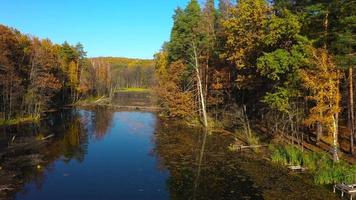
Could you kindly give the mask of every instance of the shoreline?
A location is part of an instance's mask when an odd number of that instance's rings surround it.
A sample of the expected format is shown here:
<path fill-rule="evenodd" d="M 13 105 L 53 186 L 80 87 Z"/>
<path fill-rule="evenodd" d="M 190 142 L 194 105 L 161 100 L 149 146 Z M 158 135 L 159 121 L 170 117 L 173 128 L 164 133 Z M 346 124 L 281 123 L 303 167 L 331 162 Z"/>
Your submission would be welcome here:
<path fill-rule="evenodd" d="M 102 107 L 116 111 L 138 111 L 151 112 L 155 112 L 155 113 L 161 110 L 161 108 L 154 106 L 124 106 L 109 104 L 100 104 L 90 103 L 87 103 L 83 104 L 79 104 L 73 105 L 73 107 L 84 108 L 92 109 L 96 107 Z"/>

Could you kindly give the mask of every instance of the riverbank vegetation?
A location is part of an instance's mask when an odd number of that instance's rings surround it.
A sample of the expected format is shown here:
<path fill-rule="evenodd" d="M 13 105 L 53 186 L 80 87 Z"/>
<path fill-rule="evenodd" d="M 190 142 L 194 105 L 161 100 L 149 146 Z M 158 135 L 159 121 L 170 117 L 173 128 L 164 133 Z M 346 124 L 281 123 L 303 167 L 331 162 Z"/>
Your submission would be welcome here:
<path fill-rule="evenodd" d="M 71 45 L 66 42 L 60 45 L 52 43 L 49 39 L 41 39 L 34 36 L 23 34 L 16 30 L 2 25 L 0 27 L 0 125 L 10 125 L 30 121 L 38 121 L 45 111 L 51 109 L 74 103 L 87 98 L 90 99 L 103 96 L 112 97 L 115 89 L 124 88 L 150 88 L 154 82 L 154 65 L 152 60 L 146 60 L 122 58 L 87 58 L 82 44 Z"/>
<path fill-rule="evenodd" d="M 339 199 L 332 192 L 330 188 L 315 184 L 312 177 L 307 173 L 292 175 L 290 171 L 270 162 L 265 159 L 261 159 L 261 155 L 265 149 L 261 150 L 258 154 L 250 151 L 244 151 L 242 154 L 235 151 L 226 151 L 229 144 L 235 140 L 233 134 L 215 134 L 205 135 L 202 131 L 201 127 L 192 128 L 181 121 L 163 118 L 157 126 L 155 134 L 155 147 L 153 150 L 154 155 L 158 155 L 160 159 L 160 167 L 163 166 L 169 170 L 170 176 L 167 182 L 167 187 L 171 195 L 177 199 L 188 199 L 195 196 L 199 199 L 240 199 L 243 197 L 255 199 Z M 202 162 L 199 159 L 203 155 Z"/>
<path fill-rule="evenodd" d="M 318 184 L 327 184 L 340 183 L 353 184 L 356 180 L 356 166 L 350 164 L 343 161 L 336 163 L 334 163 L 330 156 L 324 152 L 304 152 L 300 149 L 294 146 L 288 145 L 270 145 L 270 149 L 272 153 L 271 158 L 273 162 L 285 166 L 300 166 L 314 174 L 314 181 Z"/>
<path fill-rule="evenodd" d="M 249 136 L 253 129 L 262 130 L 273 137 L 282 137 L 287 143 L 298 144 L 302 150 L 305 143 L 312 144 L 322 151 L 321 145 L 327 146 L 326 151 L 332 152 L 334 162 L 338 163 L 341 152 L 353 154 L 355 133 L 353 70 L 356 62 L 355 51 L 356 3 L 350 0 L 314 1 L 301 1 L 280 0 L 276 1 L 254 0 L 242 0 L 235 2 L 228 0 L 219 0 L 217 9 L 215 0 L 208 0 L 200 5 L 197 0 L 191 0 L 186 8 L 177 8 L 173 18 L 174 22 L 170 39 L 155 56 L 157 81 L 157 91 L 163 111 L 166 116 L 190 120 L 202 117 L 206 108 L 209 117 L 216 121 L 227 122 L 229 129 L 241 129 Z M 329 183 L 329 181 L 318 181 L 322 183 Z M 351 169 L 347 173 L 354 173 Z"/>

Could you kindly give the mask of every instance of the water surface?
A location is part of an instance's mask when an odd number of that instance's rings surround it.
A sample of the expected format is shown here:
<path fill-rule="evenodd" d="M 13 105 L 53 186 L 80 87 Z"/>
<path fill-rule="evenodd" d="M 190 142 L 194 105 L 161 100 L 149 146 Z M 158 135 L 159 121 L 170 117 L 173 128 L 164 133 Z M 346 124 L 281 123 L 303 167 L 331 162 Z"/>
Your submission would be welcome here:
<path fill-rule="evenodd" d="M 206 135 L 201 130 L 185 126 L 177 121 L 158 119 L 154 113 L 140 112 L 116 112 L 100 108 L 93 110 L 84 110 L 70 109 L 50 114 L 40 125 L 26 125 L 10 127 L 2 127 L 0 137 L 0 188 L 5 186 L 11 189 L 0 193 L 0 199 L 32 200 L 61 199 L 71 200 L 78 199 L 170 199 L 174 200 L 203 199 L 257 199 L 338 199 L 328 187 L 315 186 L 309 174 L 295 174 L 273 165 L 258 154 L 251 152 L 238 153 L 229 151 L 228 146 L 234 141 L 234 137 L 230 134 L 217 133 L 212 135 Z"/>
<path fill-rule="evenodd" d="M 28 181 L 20 191 L 15 195 L 15 199 L 33 200 L 46 199 L 141 199 L 167 199 L 168 195 L 165 184 L 169 174 L 167 170 L 157 168 L 157 158 L 152 155 L 153 143 L 152 138 L 156 123 L 156 117 L 153 113 L 130 112 L 115 112 L 104 110 L 89 111 L 81 110 L 79 111 L 66 111 L 69 118 L 62 125 L 60 121 L 54 121 L 52 129 L 57 136 L 52 143 L 37 152 L 41 155 L 42 162 L 33 166 L 27 166 L 23 168 L 33 168 L 19 175 L 26 179 L 26 173 L 35 173 L 40 175 Z M 61 127 L 69 130 L 61 136 Z M 47 164 L 48 159 L 53 161 Z"/>

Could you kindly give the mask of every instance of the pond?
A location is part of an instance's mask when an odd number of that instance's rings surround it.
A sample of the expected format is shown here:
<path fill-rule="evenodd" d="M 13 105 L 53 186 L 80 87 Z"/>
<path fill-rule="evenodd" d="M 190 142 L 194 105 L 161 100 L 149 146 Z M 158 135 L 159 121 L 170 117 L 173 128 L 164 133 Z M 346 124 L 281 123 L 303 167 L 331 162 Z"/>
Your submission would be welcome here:
<path fill-rule="evenodd" d="M 0 131 L 0 188 L 6 189 L 0 192 L 0 199 L 33 200 L 49 199 L 53 200 L 60 199 L 72 200 L 83 199 L 180 199 L 184 200 L 191 199 L 337 199 L 329 188 L 314 185 L 310 176 L 306 174 L 292 174 L 285 170 L 272 165 L 252 152 L 238 153 L 229 151 L 228 146 L 233 140 L 233 136 L 221 134 L 204 135 L 201 130 L 184 126 L 176 121 L 159 119 L 156 114 L 147 112 L 118 112 L 98 108 L 94 110 L 69 109 L 50 114 L 38 125 L 26 125 L 11 127 L 2 127 Z"/>

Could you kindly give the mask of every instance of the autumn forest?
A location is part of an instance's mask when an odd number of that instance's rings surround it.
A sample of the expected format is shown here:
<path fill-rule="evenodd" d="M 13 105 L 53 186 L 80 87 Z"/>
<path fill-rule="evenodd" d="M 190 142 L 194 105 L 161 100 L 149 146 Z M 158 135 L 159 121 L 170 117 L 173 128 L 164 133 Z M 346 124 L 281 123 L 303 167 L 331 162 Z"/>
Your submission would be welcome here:
<path fill-rule="evenodd" d="M 81 99 L 93 96 L 111 95 L 115 89 L 131 87 L 142 87 L 147 88 L 153 84 L 153 79 L 151 78 L 153 74 L 153 61 L 149 60 L 130 59 L 120 58 L 87 58 L 83 45 L 79 43 L 75 45 L 71 45 L 66 42 L 61 45 L 54 44 L 48 39 L 41 39 L 31 36 L 25 35 L 14 29 L 2 25 L 0 26 L 1 42 L 1 75 L 1 96 L 0 123 L 16 123 L 20 121 L 28 121 L 39 120 L 42 114 L 52 108 L 66 105 L 74 103 Z"/>
<path fill-rule="evenodd" d="M 211 129 L 227 128 L 233 131 L 238 126 L 249 145 L 258 145 L 261 135 L 268 134 L 277 140 L 282 141 L 283 146 L 271 147 L 276 163 L 308 166 L 309 158 L 303 158 L 304 153 L 297 153 L 306 149 L 316 152 L 327 152 L 331 154 L 333 162 L 338 163 L 341 157 L 353 163 L 355 133 L 354 94 L 354 77 L 356 39 L 355 35 L 356 25 L 356 1 L 346 0 L 327 1 L 281 0 L 276 1 L 254 0 L 243 0 L 237 2 L 226 0 L 219 0 L 217 9 L 214 0 L 208 0 L 203 5 L 193 0 L 184 8 L 178 8 L 173 16 L 174 22 L 170 39 L 155 56 L 157 77 L 159 86 L 158 93 L 161 105 L 168 116 L 190 120 L 200 117 L 203 125 Z M 328 183 L 343 180 L 354 173 L 351 169 L 343 172 L 335 165 L 321 176 L 321 168 L 315 167 L 317 182 Z"/>
<path fill-rule="evenodd" d="M 199 67 L 204 96 L 210 116 L 216 120 L 222 120 L 228 114 L 239 113 L 239 108 L 246 107 L 248 117 L 258 121 L 277 134 L 279 132 L 285 133 L 300 141 L 302 132 L 315 132 L 317 142 L 324 136 L 331 136 L 337 139 L 338 125 L 348 126 L 351 133 L 350 141 L 353 146 L 355 119 L 353 101 L 353 68 L 355 64 L 355 3 L 351 1 L 292 1 L 284 0 L 269 2 L 262 0 L 247 0 L 236 3 L 226 0 L 219 1 L 219 8 L 215 10 L 214 1 L 207 1 L 203 6 L 194 0 L 185 8 L 176 10 L 171 38 L 163 47 L 160 53 L 156 54 L 156 70 L 161 88 L 159 93 L 163 100 L 162 104 L 170 116 L 185 118 L 197 116 L 200 112 L 192 113 L 191 110 L 201 110 L 196 93 L 197 88 L 194 68 Z M 338 146 L 336 140 L 333 146 Z"/>
<path fill-rule="evenodd" d="M 210 199 L 213 192 L 216 199 L 238 199 L 245 194 L 253 199 L 330 199 L 339 197 L 333 193 L 338 190 L 352 197 L 356 192 L 356 118 L 355 114 L 356 18 L 356 1 L 346 0 L 189 0 L 185 6 L 176 8 L 172 17 L 172 26 L 169 37 L 150 59 L 144 59 L 107 56 L 89 57 L 82 43 L 71 44 L 66 41 L 60 44 L 21 32 L 14 28 L 0 24 L 0 126 L 5 130 L 17 130 L 25 124 L 34 124 L 39 127 L 64 108 L 73 111 L 80 130 L 70 126 L 70 116 L 61 130 L 68 129 L 74 142 L 81 150 L 91 144 L 90 139 L 82 146 L 81 134 L 96 134 L 96 140 L 105 140 L 106 134 L 127 133 L 137 136 L 142 132 L 150 135 L 147 143 L 139 143 L 137 138 L 125 142 L 132 145 L 112 145 L 117 148 L 126 147 L 130 153 L 136 152 L 138 144 L 148 148 L 150 159 L 154 158 L 160 171 L 156 177 L 165 177 L 170 196 L 161 199 Z M 291 181 L 289 188 L 292 192 L 279 191 L 258 184 L 267 183 L 276 184 Z M 270 167 L 269 179 L 256 170 Z M 241 186 L 239 196 L 233 196 L 235 184 Z M 248 178 L 240 180 L 232 166 Z M 221 172 L 220 167 L 226 167 L 231 180 Z M 121 136 L 111 141 L 126 141 L 128 136 Z M 143 194 L 147 190 L 135 188 L 134 194 Z M 16 140 L 16 135 L 7 138 L 9 145 Z M 271 179 L 274 169 L 280 182 Z M 240 185 L 250 185 L 248 190 Z M 0 152 L 0 176 L 2 156 Z M 169 175 L 161 173 L 165 170 L 169 171 Z M 131 178 L 135 181 L 145 178 Z M 141 166 L 149 166 L 148 161 Z M 37 170 L 43 166 L 36 164 Z M 212 184 L 202 184 L 203 180 Z M 82 163 L 87 152 L 83 153 Z M 0 177 L 0 194 L 2 186 Z M 114 160 L 119 163 L 123 160 Z"/>

